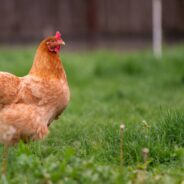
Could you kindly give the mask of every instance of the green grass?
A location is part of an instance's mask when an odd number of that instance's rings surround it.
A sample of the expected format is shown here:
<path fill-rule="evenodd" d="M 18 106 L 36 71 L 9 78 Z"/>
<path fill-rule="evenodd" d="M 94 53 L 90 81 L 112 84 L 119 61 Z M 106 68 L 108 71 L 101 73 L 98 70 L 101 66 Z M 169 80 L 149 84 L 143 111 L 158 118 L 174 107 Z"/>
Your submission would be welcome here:
<path fill-rule="evenodd" d="M 181 183 L 184 179 L 184 87 L 184 47 L 179 47 L 165 50 L 162 60 L 156 60 L 149 51 L 146 52 L 122 54 L 110 51 L 97 51 L 82 53 L 61 53 L 64 66 L 67 73 L 71 92 L 71 100 L 69 106 L 60 119 L 54 122 L 51 127 L 49 136 L 45 140 L 38 142 L 34 142 L 27 145 L 20 143 L 17 147 L 11 148 L 9 155 L 9 161 L 7 178 L 1 181 L 12 183 L 40 183 L 44 184 L 57 183 L 59 184 L 64 183 L 72 184 L 81 183 L 141 183 Z M 35 49 L 22 49 L 0 49 L 0 70 L 10 72 L 20 76 L 25 75 L 30 69 L 34 55 Z M 125 124 L 124 141 L 124 168 L 119 168 L 120 162 L 120 150 L 119 127 L 122 122 Z M 148 171 L 143 170 L 144 166 L 141 152 L 144 147 L 148 147 L 150 151 L 148 163 Z"/>

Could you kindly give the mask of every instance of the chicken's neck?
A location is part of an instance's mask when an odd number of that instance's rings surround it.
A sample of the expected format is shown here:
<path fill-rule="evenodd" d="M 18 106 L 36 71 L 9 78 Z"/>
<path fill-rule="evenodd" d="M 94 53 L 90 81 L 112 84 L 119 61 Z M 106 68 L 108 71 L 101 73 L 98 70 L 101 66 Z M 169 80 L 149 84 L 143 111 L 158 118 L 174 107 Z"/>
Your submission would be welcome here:
<path fill-rule="evenodd" d="M 40 50 L 38 49 L 36 53 L 32 67 L 29 73 L 30 75 L 42 78 L 49 79 L 54 78 L 59 79 L 66 78 L 64 69 L 58 54 L 47 52 L 49 51 Z"/>

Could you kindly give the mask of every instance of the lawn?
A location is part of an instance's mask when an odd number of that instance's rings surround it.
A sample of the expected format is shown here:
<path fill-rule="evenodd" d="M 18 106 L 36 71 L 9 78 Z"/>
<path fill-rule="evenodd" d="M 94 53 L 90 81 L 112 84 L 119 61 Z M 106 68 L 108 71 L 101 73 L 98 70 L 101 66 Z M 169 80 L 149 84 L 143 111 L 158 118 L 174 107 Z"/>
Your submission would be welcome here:
<path fill-rule="evenodd" d="M 32 142 L 26 145 L 21 142 L 18 146 L 10 149 L 7 177 L 1 180 L 2 183 L 18 184 L 20 183 L 49 184 L 53 183 L 60 184 L 95 183 L 104 184 L 125 183 L 184 183 L 184 67 L 184 46 L 164 49 L 163 59 L 159 60 L 155 59 L 149 51 L 122 54 L 117 52 L 103 50 L 99 51 L 73 53 L 67 52 L 61 53 L 62 60 L 67 74 L 71 92 L 71 100 L 67 109 L 61 117 L 51 125 L 49 136 L 45 140 L 38 142 Z M 16 48 L 8 49 L 2 48 L 0 51 L 0 70 L 10 72 L 20 76 L 26 75 L 31 66 L 34 56 L 35 48 Z M 119 128 L 122 123 L 126 124 L 123 136 L 123 167 L 120 167 L 120 132 Z M 143 162 L 142 149 L 146 147 L 150 151 L 147 162 Z M 0 148 L 2 154 L 2 145 Z"/>

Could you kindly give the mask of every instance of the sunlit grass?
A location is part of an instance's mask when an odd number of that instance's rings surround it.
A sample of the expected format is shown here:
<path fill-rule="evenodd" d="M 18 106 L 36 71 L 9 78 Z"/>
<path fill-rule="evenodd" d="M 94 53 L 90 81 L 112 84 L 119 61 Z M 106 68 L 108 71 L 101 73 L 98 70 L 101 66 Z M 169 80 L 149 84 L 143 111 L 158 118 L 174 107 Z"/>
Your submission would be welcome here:
<path fill-rule="evenodd" d="M 173 183 L 184 180 L 183 170 L 184 166 L 183 156 L 184 136 L 184 102 L 183 98 L 184 90 L 184 47 L 177 47 L 179 48 L 166 49 L 162 60 L 156 60 L 150 52 L 122 54 L 108 51 L 97 51 L 82 53 L 61 53 L 61 57 L 67 74 L 71 91 L 71 101 L 68 108 L 61 117 L 61 118 L 53 123 L 50 130 L 50 135 L 44 141 L 32 143 L 25 145 L 21 143 L 18 147 L 12 148 L 10 153 L 8 179 L 12 183 L 19 183 L 23 181 L 30 183 L 47 183 L 51 182 L 56 183 L 122 183 L 122 176 L 119 171 L 120 159 L 120 148 L 119 127 L 122 122 L 126 125 L 124 133 L 124 163 L 126 167 L 123 177 L 124 182 L 136 180 L 135 171 L 144 162 L 141 153 L 143 148 L 146 147 L 150 149 L 149 160 L 149 174 L 148 181 L 154 183 L 158 181 L 153 177 L 160 176 L 164 172 L 165 174 L 159 178 L 159 182 L 166 183 L 166 181 Z M 30 70 L 34 55 L 35 48 L 19 48 L 10 50 L 4 49 L 0 50 L 0 70 L 10 72 L 20 76 L 24 75 Z"/>

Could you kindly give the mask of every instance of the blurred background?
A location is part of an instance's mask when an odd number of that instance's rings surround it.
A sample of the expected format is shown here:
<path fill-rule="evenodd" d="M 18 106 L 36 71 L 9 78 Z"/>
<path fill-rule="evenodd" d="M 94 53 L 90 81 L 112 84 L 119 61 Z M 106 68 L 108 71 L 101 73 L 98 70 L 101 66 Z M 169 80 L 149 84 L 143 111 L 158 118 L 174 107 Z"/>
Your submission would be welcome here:
<path fill-rule="evenodd" d="M 45 36 L 55 33 L 56 30 L 60 30 L 63 35 L 64 39 L 70 45 L 66 48 L 74 49 L 90 47 L 98 47 L 123 48 L 121 47 L 130 48 L 143 48 L 152 42 L 152 0 L 68 0 L 0 0 L 0 43 L 5 44 L 36 43 Z M 165 42 L 176 41 L 181 42 L 184 38 L 184 0 L 163 0 L 163 33 Z"/>
<path fill-rule="evenodd" d="M 78 184 L 105 183 L 111 184 L 134 183 L 143 183 L 184 184 L 184 87 L 184 0 L 46 0 L 0 0 L 0 70 L 12 73 L 18 76 L 23 76 L 27 75 L 31 67 L 37 46 L 44 37 L 55 34 L 58 29 L 67 45 L 61 49 L 61 57 L 66 73 L 71 92 L 71 98 L 69 106 L 62 116 L 49 128 L 50 132 L 49 136 L 43 141 L 14 147 L 10 153 L 7 181 L 2 182 L 11 184 L 22 183 L 74 183 Z M 123 139 L 123 157 L 120 160 L 121 146 L 119 126 L 123 122 L 126 126 Z M 147 148 L 151 151 L 146 159 L 141 155 L 143 148 Z M 155 44 L 152 53 L 152 36 Z M 162 50 L 162 34 L 163 38 L 163 53 Z M 2 153 L 2 146 L 0 146 L 0 153 Z M 162 14 L 160 6 L 162 1 Z M 153 2 L 158 3 L 154 7 Z"/>

